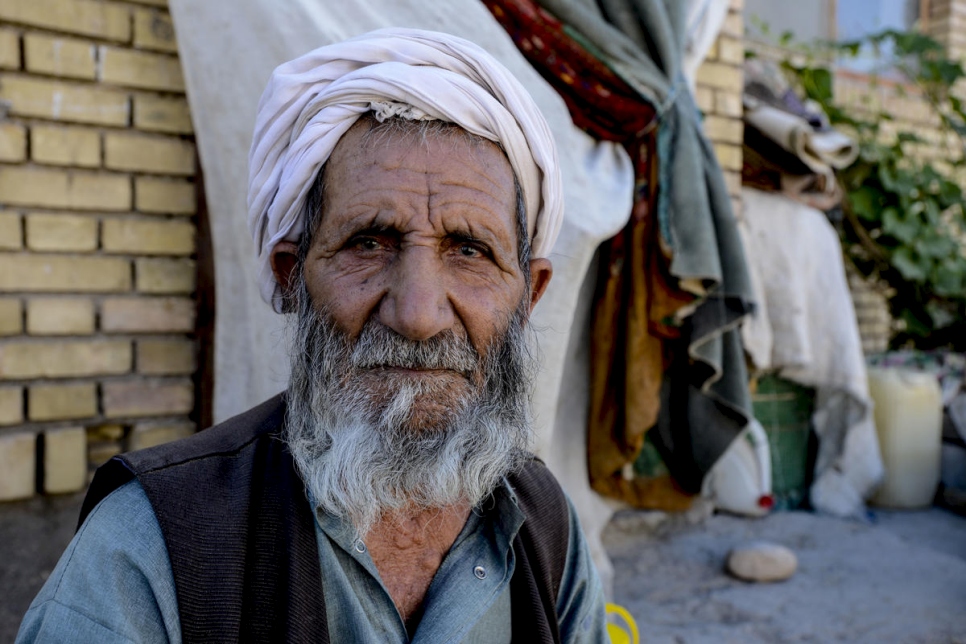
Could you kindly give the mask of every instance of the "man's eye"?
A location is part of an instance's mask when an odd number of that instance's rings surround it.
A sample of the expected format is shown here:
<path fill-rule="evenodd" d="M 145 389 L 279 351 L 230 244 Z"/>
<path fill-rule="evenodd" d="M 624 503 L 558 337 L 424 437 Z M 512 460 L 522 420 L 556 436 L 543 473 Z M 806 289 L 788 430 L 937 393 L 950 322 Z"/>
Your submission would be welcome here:
<path fill-rule="evenodd" d="M 475 246 L 470 244 L 461 244 L 458 248 L 458 252 L 465 257 L 477 257 L 483 254 L 482 253 L 481 250 Z"/>
<path fill-rule="evenodd" d="M 378 239 L 371 237 L 361 237 L 352 241 L 350 245 L 361 250 L 371 251 L 378 250 L 383 246 Z"/>

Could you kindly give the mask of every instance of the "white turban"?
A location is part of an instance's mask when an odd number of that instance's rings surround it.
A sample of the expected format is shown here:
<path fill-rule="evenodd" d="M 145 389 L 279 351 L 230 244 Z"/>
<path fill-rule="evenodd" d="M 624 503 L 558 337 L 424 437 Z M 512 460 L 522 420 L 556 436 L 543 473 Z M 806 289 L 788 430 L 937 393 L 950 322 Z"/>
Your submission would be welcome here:
<path fill-rule="evenodd" d="M 371 111 L 383 114 L 397 113 L 400 104 L 414 108 L 402 116 L 435 119 L 454 123 L 469 132 L 502 145 L 521 187 L 527 215 L 527 226 L 534 257 L 547 257 L 559 232 L 563 214 L 562 187 L 551 130 L 529 94 L 505 67 L 479 46 L 458 37 L 430 31 L 394 28 L 375 31 L 340 43 L 322 47 L 275 69 L 259 104 L 249 161 L 248 223 L 257 248 L 261 297 L 281 311 L 281 294 L 269 264 L 272 249 L 281 240 L 296 242 L 304 231 L 304 203 L 315 177 L 341 138 L 360 116 Z"/>

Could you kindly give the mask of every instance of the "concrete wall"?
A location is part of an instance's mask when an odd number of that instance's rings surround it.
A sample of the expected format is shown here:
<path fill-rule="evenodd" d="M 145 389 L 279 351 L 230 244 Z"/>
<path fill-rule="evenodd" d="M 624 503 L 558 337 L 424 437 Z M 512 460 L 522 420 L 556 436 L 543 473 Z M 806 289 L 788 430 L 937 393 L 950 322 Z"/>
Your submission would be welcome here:
<path fill-rule="evenodd" d="M 195 147 L 173 28 L 163 0 L 1 0 L 0 5 L 0 445 L 0 500 L 77 490 L 86 485 L 91 469 L 119 451 L 153 444 L 195 431 L 190 416 L 195 409 L 196 315 L 196 242 Z"/>

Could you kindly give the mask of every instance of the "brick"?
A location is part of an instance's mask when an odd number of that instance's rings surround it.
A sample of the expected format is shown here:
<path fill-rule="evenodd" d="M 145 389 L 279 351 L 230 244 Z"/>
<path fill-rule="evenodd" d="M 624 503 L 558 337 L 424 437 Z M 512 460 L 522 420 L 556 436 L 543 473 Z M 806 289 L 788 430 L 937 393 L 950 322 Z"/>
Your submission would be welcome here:
<path fill-rule="evenodd" d="M 0 212 L 0 249 L 5 250 L 14 250 L 22 247 L 22 231 L 21 218 L 17 213 Z"/>
<path fill-rule="evenodd" d="M 104 293 L 127 291 L 131 289 L 131 267 L 127 260 L 110 257 L 67 257 L 56 255 L 26 255 L 0 254 L 0 291 L 19 292 L 26 291 Z"/>
<path fill-rule="evenodd" d="M 129 439 L 129 450 L 143 449 L 167 443 L 190 436 L 195 433 L 195 425 L 185 421 L 184 423 L 139 423 L 134 426 Z"/>
<path fill-rule="evenodd" d="M 738 145 L 722 144 L 715 144 L 714 148 L 716 156 L 721 167 L 725 170 L 734 170 L 741 171 L 743 159 L 742 147 Z"/>
<path fill-rule="evenodd" d="M 89 41 L 60 37 L 39 33 L 26 33 L 24 37 L 24 61 L 27 71 L 34 73 L 84 79 L 94 79 L 96 75 L 96 46 Z"/>
<path fill-rule="evenodd" d="M 152 177 L 135 177 L 135 206 L 138 211 L 150 213 L 193 214 L 197 211 L 197 202 L 195 184 L 187 181 L 163 179 Z"/>
<path fill-rule="evenodd" d="M 81 298 L 33 298 L 27 301 L 27 332 L 31 335 L 91 335 L 95 329 L 95 313 L 93 300 Z"/>
<path fill-rule="evenodd" d="M 20 300 L 9 298 L 2 298 L 0 301 L 0 336 L 18 335 L 22 333 L 22 310 Z"/>
<path fill-rule="evenodd" d="M 87 480 L 87 444 L 85 430 L 81 427 L 70 427 L 44 431 L 43 472 L 43 491 L 48 494 L 57 494 L 75 492 L 84 488 Z"/>
<path fill-rule="evenodd" d="M 742 86 L 743 76 L 741 68 L 720 63 L 708 62 L 701 65 L 698 69 L 696 77 L 696 81 L 698 85 L 711 87 L 721 89 L 730 89 L 733 91 L 739 91 Z"/>
<path fill-rule="evenodd" d="M 186 259 L 139 258 L 135 260 L 135 289 L 140 292 L 154 294 L 189 294 L 195 291 L 197 270 L 195 261 Z"/>
<path fill-rule="evenodd" d="M 705 57 L 705 61 L 713 61 L 718 59 L 718 41 L 715 41 L 708 50 Z"/>
<path fill-rule="evenodd" d="M 738 38 L 743 38 L 744 34 L 744 21 L 741 12 L 735 11 L 729 11 L 722 26 L 721 34 Z"/>
<path fill-rule="evenodd" d="M 196 348 L 194 342 L 184 339 L 152 339 L 137 341 L 136 358 L 137 372 L 152 375 L 191 375 L 196 369 Z"/>
<path fill-rule="evenodd" d="M 142 333 L 147 332 L 190 332 L 194 330 L 196 307 L 194 302 L 189 298 L 162 297 L 164 298 L 110 298 L 102 301 L 100 321 L 101 329 L 106 332 Z"/>
<path fill-rule="evenodd" d="M 723 63 L 735 65 L 743 65 L 745 54 L 745 48 L 744 43 L 741 39 L 728 37 L 721 37 L 717 42 L 718 56 L 718 60 Z"/>
<path fill-rule="evenodd" d="M 181 97 L 173 98 L 150 95 L 135 95 L 134 100 L 134 125 L 137 129 L 178 134 L 189 134 L 193 132 L 193 128 L 187 101 Z"/>
<path fill-rule="evenodd" d="M 9 425 L 20 424 L 23 420 L 23 390 L 19 387 L 0 387 L 0 425 Z"/>
<path fill-rule="evenodd" d="M 28 391 L 28 414 L 31 421 L 47 421 L 71 419 L 90 417 L 97 414 L 97 406 L 96 385 L 92 383 L 74 383 L 70 384 L 47 384 L 31 386 Z"/>
<path fill-rule="evenodd" d="M 190 176 L 195 175 L 195 149 L 193 143 L 172 137 L 156 137 L 117 132 L 105 134 L 104 144 L 105 150 L 105 166 L 110 169 Z"/>
<path fill-rule="evenodd" d="M 87 459 L 90 464 L 95 467 L 102 465 L 115 456 L 122 452 L 122 446 L 118 443 L 89 443 L 87 451 Z"/>
<path fill-rule="evenodd" d="M 87 440 L 92 443 L 101 442 L 106 442 L 119 441 L 124 438 L 126 431 L 124 425 L 114 424 L 104 424 L 86 427 Z"/>
<path fill-rule="evenodd" d="M 167 220 L 157 221 L 130 219 L 109 219 L 102 222 L 102 248 L 108 253 L 132 253 L 166 255 L 189 255 L 195 250 L 195 226 L 188 222 Z"/>
<path fill-rule="evenodd" d="M 128 42 L 131 37 L 129 10 L 122 5 L 86 0 L 4 0 L 0 5 L 0 21 L 6 21 L 49 29 L 55 31 L 86 35 L 115 41 Z"/>
<path fill-rule="evenodd" d="M 27 152 L 27 131 L 25 126 L 15 123 L 0 123 L 0 161 L 5 162 L 21 162 L 26 160 Z"/>
<path fill-rule="evenodd" d="M 17 342 L 0 345 L 0 379 L 58 378 L 124 374 L 130 372 L 132 361 L 132 344 L 126 340 L 86 340 L 82 341 L 71 341 Z"/>
<path fill-rule="evenodd" d="M 0 80 L 0 100 L 8 102 L 10 114 L 62 121 L 127 127 L 130 117 L 130 103 L 128 94 L 110 89 L 31 77 L 4 75 Z"/>
<path fill-rule="evenodd" d="M 69 293 L 92 292 L 119 292 L 131 290 L 131 270 L 129 261 L 120 258 L 98 257 L 70 257 L 59 255 L 42 255 L 0 254 L 0 291 L 17 292 L 33 291 L 38 292 L 65 292 Z"/>
<path fill-rule="evenodd" d="M 100 134 L 96 130 L 74 127 L 34 125 L 31 129 L 31 155 L 34 161 L 45 164 L 90 167 L 98 167 L 101 162 L 101 153 Z"/>
<path fill-rule="evenodd" d="M 100 78 L 103 82 L 131 87 L 176 92 L 183 92 L 185 88 L 179 58 L 167 55 L 124 49 L 108 46 L 100 46 L 100 59 L 101 63 Z"/>
<path fill-rule="evenodd" d="M 103 387 L 103 401 L 104 414 L 109 418 L 155 416 L 166 416 L 191 413 L 194 405 L 194 388 L 190 380 L 164 381 L 151 381 L 139 380 L 104 382 Z"/>
<path fill-rule="evenodd" d="M 0 167 L 0 194 L 6 204 L 82 210 L 126 211 L 132 208 L 132 185 L 129 177 L 115 174 L 105 174 L 71 170 L 57 170 L 44 168 L 15 166 L 17 167 Z"/>
<path fill-rule="evenodd" d="M 36 251 L 91 251 L 97 248 L 97 219 L 92 216 L 37 213 L 27 215 L 25 222 L 26 236 L 26 242 L 28 249 Z"/>
<path fill-rule="evenodd" d="M 743 140 L 743 124 L 741 120 L 722 117 L 712 115 L 705 118 L 704 125 L 704 129 L 707 137 L 716 142 L 741 144 Z"/>
<path fill-rule="evenodd" d="M 699 109 L 706 114 L 714 111 L 714 89 L 707 87 L 699 86 L 696 88 L 695 99 L 696 103 Z"/>
<path fill-rule="evenodd" d="M 714 112 L 718 115 L 739 118 L 743 117 L 743 107 L 741 94 L 737 92 L 729 90 L 716 90 L 714 98 Z"/>
<path fill-rule="evenodd" d="M 36 474 L 36 436 L 31 433 L 20 433 L 15 435 L 0 436 L 0 501 L 7 501 L 28 498 L 34 495 Z"/>
<path fill-rule="evenodd" d="M 15 30 L 9 29 L 0 29 L 0 69 L 19 69 L 21 65 L 21 61 L 20 40 L 19 35 Z"/>
<path fill-rule="evenodd" d="M 175 34 L 174 26 L 170 15 L 165 12 L 154 9 L 140 9 L 134 9 L 134 47 L 176 53 L 178 49 Z"/>

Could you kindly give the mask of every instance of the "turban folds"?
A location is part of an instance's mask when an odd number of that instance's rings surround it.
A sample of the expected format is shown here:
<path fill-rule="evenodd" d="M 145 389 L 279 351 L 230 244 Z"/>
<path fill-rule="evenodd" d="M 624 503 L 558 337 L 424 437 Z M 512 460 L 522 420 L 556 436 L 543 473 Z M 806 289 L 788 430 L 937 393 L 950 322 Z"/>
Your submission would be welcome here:
<path fill-rule="evenodd" d="M 558 234 L 563 216 L 562 186 L 551 131 L 531 97 L 511 73 L 483 49 L 464 39 L 436 32 L 396 28 L 379 30 L 336 44 L 322 47 L 276 68 L 259 103 L 249 161 L 248 222 L 257 250 L 261 296 L 280 312 L 282 295 L 270 267 L 271 251 L 279 241 L 297 241 L 304 229 L 304 203 L 315 178 L 344 133 L 365 113 L 399 114 L 405 118 L 426 118 L 455 123 L 468 132 L 501 144 L 520 185 L 527 215 L 527 226 L 534 258 L 547 256 Z M 400 113 L 399 105 L 409 106 Z"/>

